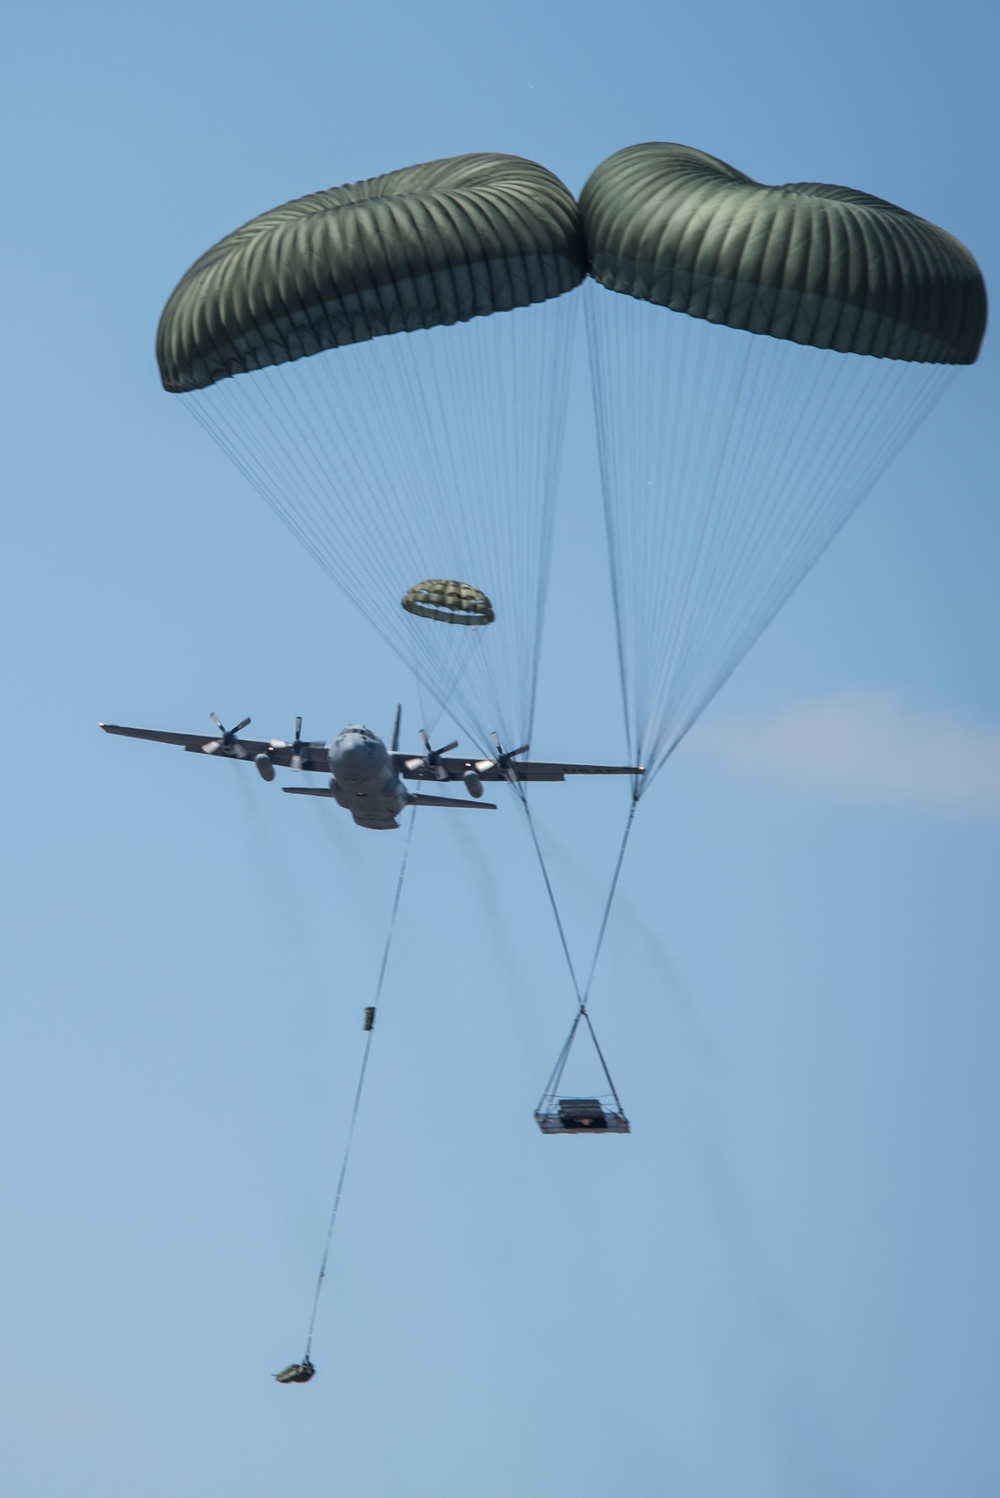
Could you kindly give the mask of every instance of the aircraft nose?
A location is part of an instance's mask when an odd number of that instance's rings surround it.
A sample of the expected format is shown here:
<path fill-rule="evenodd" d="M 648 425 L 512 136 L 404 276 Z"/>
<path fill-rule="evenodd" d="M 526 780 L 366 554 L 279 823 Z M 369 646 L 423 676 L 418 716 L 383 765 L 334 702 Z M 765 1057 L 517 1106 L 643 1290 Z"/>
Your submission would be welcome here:
<path fill-rule="evenodd" d="M 328 755 L 332 772 L 343 779 L 367 775 L 378 769 L 381 756 L 377 752 L 378 746 L 368 736 L 349 730 L 340 734 L 330 747 Z"/>

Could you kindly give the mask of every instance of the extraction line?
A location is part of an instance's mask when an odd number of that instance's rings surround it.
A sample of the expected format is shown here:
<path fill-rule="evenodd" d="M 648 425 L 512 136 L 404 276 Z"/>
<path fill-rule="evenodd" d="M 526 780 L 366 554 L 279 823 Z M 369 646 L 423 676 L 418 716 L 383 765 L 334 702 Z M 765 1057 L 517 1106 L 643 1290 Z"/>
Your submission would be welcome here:
<path fill-rule="evenodd" d="M 309 1363 L 318 1310 L 334 1232 L 350 1157 L 374 1032 L 372 1027 L 367 1033 L 347 1137 L 315 1290 L 303 1363 Z M 377 1010 L 386 974 L 415 822 L 417 808 L 413 806 L 406 834 L 402 858 L 389 925 L 374 997 L 374 1009 Z"/>

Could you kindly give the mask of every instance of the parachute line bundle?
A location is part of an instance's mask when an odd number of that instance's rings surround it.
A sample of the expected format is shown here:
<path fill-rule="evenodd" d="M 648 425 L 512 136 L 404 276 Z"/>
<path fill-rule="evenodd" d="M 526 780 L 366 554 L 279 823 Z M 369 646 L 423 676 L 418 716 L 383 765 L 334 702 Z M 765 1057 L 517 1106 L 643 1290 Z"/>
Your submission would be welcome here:
<path fill-rule="evenodd" d="M 659 769 L 953 378 L 951 368 L 847 356 L 714 326 L 593 287 L 586 298 L 587 326 L 629 755 L 648 768 L 637 791 L 644 795 Z"/>

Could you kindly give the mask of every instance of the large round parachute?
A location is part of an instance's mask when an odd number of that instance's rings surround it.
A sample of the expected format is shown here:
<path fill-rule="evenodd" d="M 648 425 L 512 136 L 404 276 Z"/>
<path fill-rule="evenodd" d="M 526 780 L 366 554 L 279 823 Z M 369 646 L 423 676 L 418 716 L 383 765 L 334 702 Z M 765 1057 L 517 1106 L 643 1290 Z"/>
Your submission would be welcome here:
<path fill-rule="evenodd" d="M 969 251 L 948 233 L 885 200 L 848 188 L 820 183 L 763 186 L 715 157 L 682 145 L 647 144 L 625 149 L 602 164 L 588 180 L 581 199 L 593 277 L 605 287 L 718 324 L 824 349 L 917 362 L 967 364 L 975 361 L 985 327 L 986 297 L 980 270 Z"/>
<path fill-rule="evenodd" d="M 985 327 L 987 294 L 970 251 L 948 233 L 889 202 L 852 189 L 813 182 L 767 187 L 702 151 L 676 144 L 646 143 L 618 152 L 595 170 L 580 199 L 592 280 L 586 297 L 588 334 L 625 708 L 631 752 L 648 767 L 643 789 L 935 401 L 956 367 L 975 361 Z"/>
<path fill-rule="evenodd" d="M 193 265 L 168 300 L 158 329 L 157 354 L 164 388 L 175 393 L 200 389 L 232 376 L 381 336 L 443 326 L 548 300 L 578 285 L 584 273 L 577 207 L 565 187 L 544 168 L 515 157 L 480 154 L 435 161 L 302 197 L 257 217 L 219 242 Z"/>
<path fill-rule="evenodd" d="M 172 294 L 161 317 L 156 350 L 164 387 L 182 395 L 251 481 L 438 699 L 479 741 L 494 727 L 510 742 L 525 742 L 530 733 L 565 404 L 574 299 L 563 296 L 584 279 L 586 260 L 577 204 L 563 184 L 543 167 L 514 156 L 478 154 L 435 161 L 298 199 L 259 216 L 222 240 L 194 263 Z M 457 630 L 400 609 L 399 600 L 419 577 L 473 579 L 496 607 L 498 622 L 488 630 Z"/>

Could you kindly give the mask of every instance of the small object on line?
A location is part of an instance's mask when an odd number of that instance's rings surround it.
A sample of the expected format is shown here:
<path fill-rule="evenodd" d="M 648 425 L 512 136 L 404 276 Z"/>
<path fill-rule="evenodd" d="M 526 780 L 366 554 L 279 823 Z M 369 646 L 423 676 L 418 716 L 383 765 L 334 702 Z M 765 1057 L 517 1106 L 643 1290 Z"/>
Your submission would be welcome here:
<path fill-rule="evenodd" d="M 535 1119 L 544 1134 L 569 1133 L 596 1133 L 601 1132 L 623 1134 L 631 1132 L 629 1121 L 620 1109 L 605 1107 L 599 1099 L 564 1098 L 551 1100 L 553 1105 L 536 1111 Z"/>
<path fill-rule="evenodd" d="M 364 1011 L 364 1031 L 369 1032 L 373 1030 L 376 1010 L 374 1006 L 367 1006 Z"/>
<path fill-rule="evenodd" d="M 308 1355 L 303 1362 L 290 1365 L 273 1377 L 281 1384 L 300 1384 L 310 1382 L 316 1371 Z"/>

